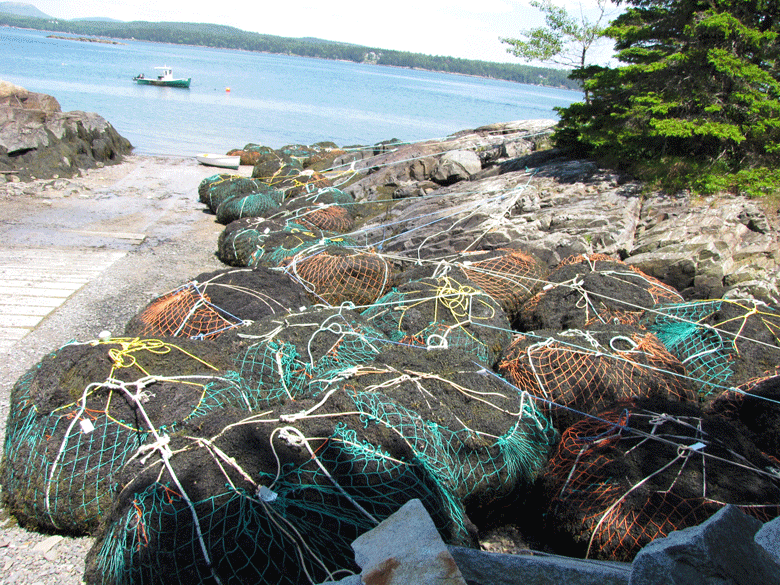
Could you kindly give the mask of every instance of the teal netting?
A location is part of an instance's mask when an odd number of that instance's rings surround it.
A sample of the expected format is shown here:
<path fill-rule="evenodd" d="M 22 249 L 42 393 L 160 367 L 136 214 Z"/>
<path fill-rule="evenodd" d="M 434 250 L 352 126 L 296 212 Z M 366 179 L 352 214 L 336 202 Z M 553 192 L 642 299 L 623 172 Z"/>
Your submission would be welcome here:
<path fill-rule="evenodd" d="M 416 466 L 395 459 L 373 445 L 362 442 L 345 425 L 337 425 L 330 440 L 317 453 L 317 461 L 284 467 L 279 475 L 262 473 L 257 477 L 261 485 L 270 486 L 267 490 L 251 490 L 227 485 L 219 494 L 188 504 L 174 486 L 155 482 L 134 496 L 124 515 L 111 525 L 96 555 L 97 574 L 92 582 L 110 585 L 149 583 L 188 585 L 218 581 L 224 584 L 267 583 L 289 584 L 312 583 L 345 576 L 357 569 L 351 562 L 351 541 L 397 510 L 403 498 L 418 497 L 440 524 L 445 516 L 435 486 L 428 484 Z"/>
<path fill-rule="evenodd" d="M 654 333 L 670 352 L 677 356 L 686 367 L 687 375 L 695 381 L 698 393 L 704 396 L 721 392 L 719 386 L 728 384 L 732 374 L 730 365 L 733 348 L 732 340 L 724 339 L 724 335 L 718 329 L 701 322 L 719 311 L 722 304 L 721 300 L 683 303 L 659 306 L 652 312 L 647 328 Z"/>
<path fill-rule="evenodd" d="M 291 315 L 282 320 L 271 319 L 263 321 L 248 329 L 248 336 L 256 332 L 261 339 L 235 357 L 235 369 L 249 392 L 263 396 L 262 400 L 270 404 L 285 399 L 296 399 L 304 395 L 315 397 L 323 390 L 359 365 L 367 363 L 376 358 L 387 344 L 387 339 L 382 333 L 366 323 L 356 314 L 341 310 L 305 312 Z"/>
<path fill-rule="evenodd" d="M 509 321 L 499 304 L 490 296 L 467 280 L 459 280 L 446 276 L 434 278 L 426 278 L 410 282 L 400 286 L 380 298 L 363 312 L 363 316 L 379 329 L 388 335 L 392 341 L 418 346 L 443 349 L 461 349 L 473 354 L 480 363 L 490 367 L 496 362 L 500 351 L 507 346 L 511 338 Z"/>
<path fill-rule="evenodd" d="M 148 427 L 127 400 L 130 395 L 144 396 L 153 424 L 163 432 L 172 432 L 181 422 L 213 405 L 241 407 L 247 403 L 234 379 L 220 377 L 216 369 L 186 349 L 159 340 L 110 339 L 102 343 L 66 346 L 45 359 L 19 380 L 12 391 L 13 410 L 7 424 L 2 471 L 3 499 L 9 509 L 24 523 L 34 527 L 80 533 L 93 531 L 113 503 L 114 474 L 145 446 L 150 435 Z M 169 367 L 173 358 L 179 363 L 176 367 Z"/>
<path fill-rule="evenodd" d="M 216 212 L 219 206 L 226 200 L 233 197 L 251 193 L 256 193 L 268 191 L 268 186 L 260 181 L 239 175 L 227 174 L 219 174 L 208 178 L 201 182 L 198 189 L 200 202 L 206 204 L 212 212 Z"/>
<path fill-rule="evenodd" d="M 6 430 L 2 479 L 3 497 L 9 508 L 24 525 L 81 533 L 95 529 L 104 513 L 110 508 L 113 500 L 113 473 L 146 442 L 147 434 L 113 420 L 106 413 L 91 413 L 82 420 L 89 421 L 86 427 L 75 425 L 75 409 L 45 415 L 40 412 L 31 399 L 32 371 L 19 380 L 12 393 L 14 405 Z"/>
<path fill-rule="evenodd" d="M 215 210 L 217 221 L 223 225 L 244 217 L 267 217 L 276 211 L 284 200 L 284 193 L 277 189 L 265 186 L 256 192 L 245 194 L 235 195 L 223 200 Z"/>
<path fill-rule="evenodd" d="M 354 241 L 344 236 L 312 228 L 294 224 L 287 224 L 282 227 L 256 220 L 257 224 L 251 223 L 226 233 L 220 237 L 219 250 L 220 259 L 231 265 L 255 267 L 259 266 L 270 267 L 279 267 L 296 255 L 306 250 L 322 246 L 338 246 L 351 247 L 356 245 Z"/>
<path fill-rule="evenodd" d="M 190 421 L 189 426 L 159 445 L 161 455 L 125 472 L 123 499 L 105 528 L 88 571 L 91 583 L 164 583 L 221 582 L 314 583 L 354 569 L 349 543 L 410 499 L 419 498 L 449 542 L 470 542 L 464 507 L 472 499 L 490 502 L 535 479 L 558 435 L 529 399 L 471 363 L 470 357 L 453 352 L 436 357 L 454 362 L 431 367 L 428 373 L 397 369 L 377 361 L 354 370 L 345 378 L 328 380 L 326 392 L 310 384 L 310 391 L 245 418 L 223 412 Z M 409 349 L 404 364 L 426 365 L 428 356 Z"/>

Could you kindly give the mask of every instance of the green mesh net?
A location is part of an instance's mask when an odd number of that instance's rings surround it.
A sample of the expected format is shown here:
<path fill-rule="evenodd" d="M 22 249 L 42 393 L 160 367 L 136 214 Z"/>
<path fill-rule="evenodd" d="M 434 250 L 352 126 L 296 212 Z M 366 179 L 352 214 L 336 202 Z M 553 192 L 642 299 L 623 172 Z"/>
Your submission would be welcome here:
<path fill-rule="evenodd" d="M 200 202 L 206 204 L 212 212 L 216 212 L 218 208 L 224 201 L 233 197 L 239 196 L 251 193 L 256 193 L 268 191 L 268 186 L 257 180 L 233 174 L 219 174 L 207 178 L 202 181 L 198 188 Z"/>
<path fill-rule="evenodd" d="M 122 496 L 103 528 L 87 568 L 90 583 L 272 582 L 277 583 L 317 582 L 354 570 L 350 542 L 412 498 L 420 498 L 446 540 L 463 544 L 471 542 L 465 507 L 508 497 L 518 486 L 532 483 L 557 439 L 557 433 L 530 398 L 474 363 L 473 356 L 455 350 L 437 351 L 390 345 L 358 315 L 342 309 L 321 310 L 318 322 L 313 311 L 259 324 L 255 334 L 261 338 L 242 358 L 235 379 L 243 394 L 261 397 L 251 408 L 202 409 L 167 437 L 150 428 L 154 441 L 143 462 L 138 457 L 126 465 L 118 481 Z"/>
<path fill-rule="evenodd" d="M 232 196 L 222 201 L 215 210 L 217 221 L 223 225 L 244 217 L 268 217 L 279 208 L 284 199 L 284 193 L 272 187 L 266 187 L 257 192 Z"/>
<path fill-rule="evenodd" d="M 233 266 L 266 267 L 279 267 L 303 251 L 324 246 L 336 246 L 351 247 L 357 244 L 351 239 L 334 233 L 290 223 L 286 224 L 259 219 L 236 220 L 221 234 L 219 242 L 219 256 L 222 261 Z"/>
<path fill-rule="evenodd" d="M 718 299 L 661 305 L 648 312 L 643 322 L 686 367 L 688 376 L 696 381 L 698 392 L 705 399 L 712 399 L 731 388 L 735 381 L 742 382 L 771 373 L 777 364 L 777 352 L 780 347 L 780 314 L 763 304 L 755 301 L 737 301 Z"/>
<path fill-rule="evenodd" d="M 268 318 L 246 329 L 243 335 L 259 339 L 235 357 L 235 367 L 245 386 L 249 391 L 263 396 L 263 401 L 271 403 L 286 399 L 295 399 L 305 394 L 315 396 L 334 380 L 338 380 L 347 372 L 376 358 L 388 343 L 384 334 L 366 322 L 359 314 L 342 308 L 309 310 L 289 315 L 282 319 Z"/>
<path fill-rule="evenodd" d="M 501 349 L 507 345 L 511 336 L 508 319 L 498 303 L 481 289 L 466 279 L 443 276 L 434 278 L 425 278 L 405 283 L 377 300 L 362 313 L 376 327 L 388 335 L 391 340 L 411 345 L 436 348 L 456 348 L 471 352 L 480 363 L 490 367 L 496 362 Z"/>
<path fill-rule="evenodd" d="M 6 505 L 23 523 L 34 527 L 80 533 L 93 531 L 113 502 L 114 474 L 148 441 L 148 427 L 128 400 L 131 394 L 143 395 L 154 426 L 168 432 L 219 395 L 236 384 L 218 374 L 219 367 L 228 364 L 227 356 L 209 352 L 209 346 L 181 339 L 175 344 L 158 340 L 128 338 L 65 346 L 46 358 L 18 381 L 12 391 L 12 400 L 16 406 L 7 426 L 2 472 L 3 498 Z"/>

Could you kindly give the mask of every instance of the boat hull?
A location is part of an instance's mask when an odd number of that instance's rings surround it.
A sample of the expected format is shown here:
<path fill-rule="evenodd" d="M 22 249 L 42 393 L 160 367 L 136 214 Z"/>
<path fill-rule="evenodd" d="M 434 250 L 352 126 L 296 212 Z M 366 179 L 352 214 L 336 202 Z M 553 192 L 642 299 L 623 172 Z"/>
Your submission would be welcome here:
<path fill-rule="evenodd" d="M 186 79 L 164 80 L 141 78 L 135 77 L 134 81 L 141 85 L 149 85 L 171 87 L 186 88 L 190 87 L 191 78 Z"/>
<path fill-rule="evenodd" d="M 210 166 L 233 169 L 238 170 L 240 163 L 240 156 L 234 156 L 204 153 L 196 156 L 196 160 L 201 164 L 208 166 Z"/>

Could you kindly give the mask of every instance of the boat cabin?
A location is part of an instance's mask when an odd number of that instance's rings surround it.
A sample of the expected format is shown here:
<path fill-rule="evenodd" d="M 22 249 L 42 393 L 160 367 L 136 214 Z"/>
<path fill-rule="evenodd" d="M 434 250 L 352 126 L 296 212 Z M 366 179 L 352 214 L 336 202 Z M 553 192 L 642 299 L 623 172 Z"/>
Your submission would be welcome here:
<path fill-rule="evenodd" d="M 162 70 L 162 73 L 158 75 L 157 79 L 161 81 L 169 81 L 173 80 L 172 68 L 166 66 L 164 67 L 154 67 L 158 70 Z"/>

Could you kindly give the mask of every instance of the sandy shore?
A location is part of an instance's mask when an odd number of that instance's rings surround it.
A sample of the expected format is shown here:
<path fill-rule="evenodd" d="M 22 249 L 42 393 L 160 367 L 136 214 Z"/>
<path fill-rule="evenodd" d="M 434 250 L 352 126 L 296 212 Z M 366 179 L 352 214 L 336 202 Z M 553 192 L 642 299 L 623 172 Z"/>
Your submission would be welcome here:
<path fill-rule="evenodd" d="M 65 254 L 88 258 L 97 251 L 116 251 L 117 260 L 64 300 L 26 334 L 0 350 L 0 435 L 3 439 L 9 406 L 9 393 L 15 381 L 46 354 L 72 340 L 94 340 L 103 329 L 120 335 L 126 322 L 155 297 L 181 285 L 200 273 L 224 267 L 216 257 L 217 239 L 223 228 L 198 200 L 197 187 L 203 179 L 221 170 L 196 164 L 192 159 L 150 156 L 128 156 L 122 164 L 86 172 L 82 177 L 0 185 L 0 202 L 5 214 L 0 224 L 1 252 L 10 257 L 61 250 Z M 0 511 L 0 585 L 81 584 L 85 555 L 92 543 L 91 537 L 69 538 L 32 532 L 19 528 L 5 510 Z M 250 175 L 251 167 L 241 167 L 240 174 Z"/>

